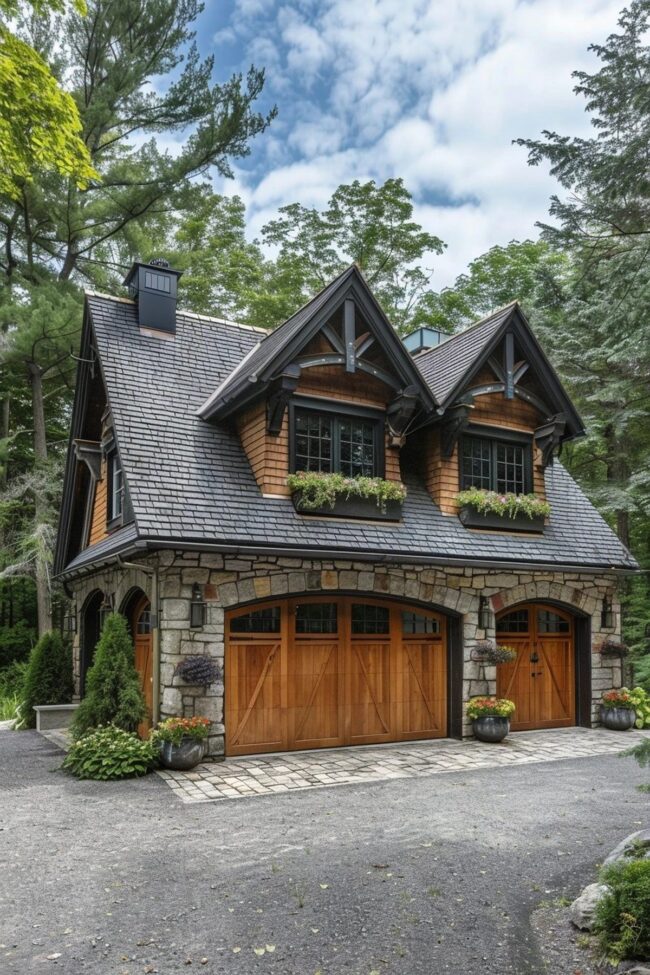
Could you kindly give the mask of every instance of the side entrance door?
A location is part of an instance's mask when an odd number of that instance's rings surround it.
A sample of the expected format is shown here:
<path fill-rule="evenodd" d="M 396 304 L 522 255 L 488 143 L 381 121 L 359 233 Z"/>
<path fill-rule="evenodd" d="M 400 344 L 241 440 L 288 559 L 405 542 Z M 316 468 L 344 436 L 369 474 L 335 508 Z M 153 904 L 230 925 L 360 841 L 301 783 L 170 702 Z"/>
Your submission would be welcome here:
<path fill-rule="evenodd" d="M 446 638 L 444 617 L 426 610 L 362 597 L 327 597 L 290 599 L 283 603 L 230 612 L 227 620 L 225 725 L 227 755 L 440 737 L 446 735 Z"/>
<path fill-rule="evenodd" d="M 133 605 L 130 620 L 131 631 L 134 643 L 134 663 L 139 675 L 147 709 L 147 715 L 145 719 L 138 727 L 138 732 L 141 737 L 146 737 L 151 729 L 153 694 L 152 671 L 153 657 L 153 643 L 151 625 L 150 602 L 144 593 Z"/>
<path fill-rule="evenodd" d="M 567 613 L 555 607 L 541 604 L 527 604 L 505 612 L 497 616 L 497 643 L 514 647 L 517 651 L 517 658 L 511 664 L 500 664 L 497 669 L 497 695 L 514 701 L 517 708 L 511 724 L 513 730 L 527 730 L 571 726 L 575 725 L 575 650 L 573 618 Z"/>

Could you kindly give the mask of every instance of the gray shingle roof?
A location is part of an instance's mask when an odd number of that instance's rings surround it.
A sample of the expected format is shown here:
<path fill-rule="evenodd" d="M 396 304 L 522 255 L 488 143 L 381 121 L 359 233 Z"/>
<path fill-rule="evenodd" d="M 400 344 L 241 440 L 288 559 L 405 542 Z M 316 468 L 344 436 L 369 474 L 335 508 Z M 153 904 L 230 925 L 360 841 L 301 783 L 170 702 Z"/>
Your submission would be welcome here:
<path fill-rule="evenodd" d="M 140 334 L 133 303 L 90 295 L 88 304 L 114 419 L 117 440 L 130 492 L 139 538 L 164 542 L 206 543 L 321 551 L 389 556 L 408 561 L 409 557 L 564 565 L 635 567 L 634 561 L 559 462 L 546 471 L 547 492 L 554 513 L 542 537 L 470 532 L 454 517 L 442 515 L 419 480 L 409 482 L 402 524 L 390 525 L 297 516 L 290 499 L 263 498 L 236 433 L 229 424 L 208 423 L 196 416 L 196 410 L 259 340 L 256 331 L 179 312 L 173 341 Z M 87 561 L 93 557 L 93 547 L 78 557 Z"/>
<path fill-rule="evenodd" d="M 416 356 L 414 361 L 440 403 L 443 404 L 473 363 L 516 309 L 518 302 L 513 302 L 465 330 L 452 336 L 436 347 Z"/>

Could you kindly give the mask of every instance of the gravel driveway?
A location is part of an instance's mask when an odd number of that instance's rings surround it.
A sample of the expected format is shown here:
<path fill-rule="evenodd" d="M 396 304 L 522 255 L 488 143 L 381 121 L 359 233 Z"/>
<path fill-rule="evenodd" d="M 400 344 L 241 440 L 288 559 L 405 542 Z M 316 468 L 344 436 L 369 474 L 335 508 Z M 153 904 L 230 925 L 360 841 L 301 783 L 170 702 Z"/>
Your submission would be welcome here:
<path fill-rule="evenodd" d="M 631 759 L 607 756 L 332 788 L 183 806 L 157 776 L 116 784 L 80 783 L 57 771 L 62 753 L 35 733 L 0 731 L 0 973 L 14 975 L 34 972 L 105 975 L 190 972 L 285 975 L 494 975 L 539 975 L 547 971 L 530 926 L 530 915 L 540 902 L 575 895 L 593 876 L 596 863 L 626 834 L 648 823 L 649 798 L 633 788 L 648 776 Z M 555 965 L 549 975 L 566 975 Z"/>

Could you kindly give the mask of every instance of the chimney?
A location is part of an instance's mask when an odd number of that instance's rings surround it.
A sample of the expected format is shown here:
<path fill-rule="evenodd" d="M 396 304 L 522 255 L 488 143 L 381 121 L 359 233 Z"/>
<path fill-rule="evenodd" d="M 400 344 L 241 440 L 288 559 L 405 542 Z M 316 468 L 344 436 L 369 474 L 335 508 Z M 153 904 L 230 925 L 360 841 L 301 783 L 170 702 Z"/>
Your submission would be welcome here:
<path fill-rule="evenodd" d="M 151 260 L 148 264 L 135 262 L 123 282 L 128 287 L 130 296 L 136 301 L 138 308 L 138 319 L 140 327 L 172 334 L 176 332 L 177 283 L 182 273 L 171 268 L 166 260 L 159 258 Z"/>
<path fill-rule="evenodd" d="M 421 327 L 403 337 L 402 342 L 411 355 L 415 355 L 422 351 L 428 350 L 437 346 L 442 342 L 449 338 L 448 334 L 437 329 L 429 327 Z"/>

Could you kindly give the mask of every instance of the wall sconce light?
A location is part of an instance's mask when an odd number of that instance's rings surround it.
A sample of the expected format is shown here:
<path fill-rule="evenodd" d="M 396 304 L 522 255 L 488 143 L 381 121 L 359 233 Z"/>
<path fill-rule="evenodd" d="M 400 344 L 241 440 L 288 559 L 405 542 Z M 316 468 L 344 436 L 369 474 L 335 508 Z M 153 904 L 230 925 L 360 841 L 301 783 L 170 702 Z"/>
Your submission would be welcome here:
<path fill-rule="evenodd" d="M 478 616 L 479 628 L 486 630 L 490 628 L 492 621 L 492 616 L 487 596 L 480 596 L 479 603 L 479 609 Z"/>
<path fill-rule="evenodd" d="M 611 599 L 606 595 L 603 599 L 601 615 L 601 626 L 603 629 L 614 628 L 614 615 L 613 613 Z"/>
<path fill-rule="evenodd" d="M 77 630 L 77 621 L 76 606 L 74 605 L 70 608 L 70 612 L 63 617 L 63 631 L 71 634 L 76 634 Z"/>
<path fill-rule="evenodd" d="M 206 619 L 206 604 L 202 597 L 201 589 L 198 583 L 194 583 L 192 589 L 192 595 L 190 603 L 190 628 L 199 628 L 205 625 Z"/>
<path fill-rule="evenodd" d="M 102 629 L 108 617 L 114 613 L 114 594 L 106 594 L 99 608 L 99 617 L 100 629 Z"/>

